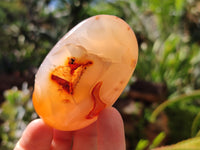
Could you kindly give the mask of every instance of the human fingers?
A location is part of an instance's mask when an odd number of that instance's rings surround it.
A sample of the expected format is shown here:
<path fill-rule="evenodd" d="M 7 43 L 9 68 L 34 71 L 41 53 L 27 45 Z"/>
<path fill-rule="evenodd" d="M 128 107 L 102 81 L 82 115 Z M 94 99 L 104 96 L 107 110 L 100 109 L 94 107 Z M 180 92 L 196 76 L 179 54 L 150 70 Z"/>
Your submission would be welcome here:
<path fill-rule="evenodd" d="M 124 127 L 122 118 L 120 114 L 115 108 L 111 107 L 103 110 L 99 115 L 97 122 L 97 126 L 98 142 L 98 150 L 125 150 L 125 142 Z"/>
<path fill-rule="evenodd" d="M 51 150 L 71 150 L 73 137 L 73 132 L 65 131 L 61 131 L 54 129 L 53 139 L 52 143 Z"/>
<path fill-rule="evenodd" d="M 93 150 L 97 149 L 97 124 L 95 121 L 94 123 L 85 128 L 75 131 L 74 132 L 73 150 Z"/>
<path fill-rule="evenodd" d="M 50 148 L 53 136 L 53 129 L 45 124 L 41 119 L 37 119 L 33 121 L 32 121 L 27 127 L 24 132 L 22 136 L 16 145 L 17 146 L 13 149 L 16 150 L 49 150 Z"/>

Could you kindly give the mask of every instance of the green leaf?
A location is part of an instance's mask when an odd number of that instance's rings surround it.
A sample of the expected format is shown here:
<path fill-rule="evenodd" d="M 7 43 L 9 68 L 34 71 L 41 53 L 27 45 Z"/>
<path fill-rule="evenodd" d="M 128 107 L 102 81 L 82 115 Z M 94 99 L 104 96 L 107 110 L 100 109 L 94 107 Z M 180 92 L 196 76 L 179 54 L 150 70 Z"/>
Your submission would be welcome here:
<path fill-rule="evenodd" d="M 149 142 L 148 140 L 141 139 L 138 143 L 135 150 L 143 150 L 148 146 Z"/>
<path fill-rule="evenodd" d="M 195 118 L 192 124 L 191 133 L 192 138 L 193 137 L 198 134 L 198 132 L 200 124 L 200 111 Z"/>
<path fill-rule="evenodd" d="M 196 90 L 195 90 L 190 93 L 183 94 L 176 97 L 172 98 L 168 100 L 167 100 L 158 106 L 153 112 L 150 118 L 150 122 L 155 122 L 155 121 L 157 117 L 160 113 L 161 112 L 168 106 L 177 102 L 184 100 L 192 99 L 198 97 L 200 97 L 200 89 Z"/>
<path fill-rule="evenodd" d="M 185 0 L 175 0 L 175 7 L 177 12 L 180 13 L 182 10 L 184 6 L 185 2 Z"/>
<path fill-rule="evenodd" d="M 192 138 L 178 143 L 170 146 L 167 146 L 154 149 L 152 150 L 199 150 L 200 148 L 200 137 L 194 137 L 196 138 Z"/>
<path fill-rule="evenodd" d="M 6 99 L 7 100 L 12 104 L 14 105 L 19 98 L 20 97 L 20 93 L 17 87 L 12 87 L 14 88 L 5 91 L 4 94 L 4 95 Z"/>
<path fill-rule="evenodd" d="M 153 141 L 150 147 L 150 148 L 154 148 L 158 146 L 163 140 L 166 136 L 167 135 L 163 132 L 162 132 L 159 134 L 158 135 Z"/>

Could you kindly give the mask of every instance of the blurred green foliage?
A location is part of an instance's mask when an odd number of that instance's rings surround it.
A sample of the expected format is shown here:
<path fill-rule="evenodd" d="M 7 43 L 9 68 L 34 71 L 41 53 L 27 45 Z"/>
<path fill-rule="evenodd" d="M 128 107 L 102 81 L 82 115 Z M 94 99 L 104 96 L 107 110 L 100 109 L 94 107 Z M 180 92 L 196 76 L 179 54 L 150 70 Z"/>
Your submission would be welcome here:
<path fill-rule="evenodd" d="M 170 135 L 169 133 L 169 135 L 170 137 L 167 143 L 169 144 L 171 143 L 175 143 L 182 140 L 187 139 L 191 137 L 191 128 L 195 117 L 200 111 L 199 105 L 195 106 L 192 102 L 188 101 L 183 103 L 178 103 L 173 105 L 166 109 L 166 113 L 168 114 L 170 122 L 169 120 Z M 200 129 L 200 126 L 199 125 L 198 130 Z M 180 117 L 180 116 L 184 116 L 185 117 Z M 173 122 L 178 122 L 176 123 Z"/>
<path fill-rule="evenodd" d="M 157 0 L 27 0 L 0 0 L 0 7 L 0 73 L 4 72 L 9 73 L 16 71 L 23 71 L 32 68 L 37 68 L 48 52 L 59 39 L 70 29 L 82 20 L 90 16 L 100 14 L 109 14 L 118 16 L 125 20 L 133 29 L 138 39 L 139 53 L 139 60 L 133 78 L 143 80 L 150 81 L 154 83 L 162 83 L 166 85 L 168 90 L 168 99 L 172 99 L 180 94 L 191 93 L 195 90 L 200 89 L 200 24 L 199 20 L 200 16 L 200 0 L 167 0 L 163 1 Z M 21 132 L 29 121 L 36 117 L 30 102 L 31 90 L 27 87 L 21 89 L 13 88 L 5 92 L 5 102 L 2 104 L 0 116 L 3 122 L 0 131 L 2 142 L 0 149 L 12 149 Z M 195 117 L 199 111 L 199 97 L 175 103 L 168 106 L 165 113 L 168 117 L 169 126 L 169 133 L 165 133 L 169 140 L 167 143 L 170 144 L 188 138 L 197 134 L 200 128 L 199 121 L 200 117 Z M 143 149 L 154 143 L 157 147 L 162 140 L 149 141 L 145 139 L 144 129 L 147 127 L 151 113 L 160 103 L 154 103 L 147 106 L 141 102 L 137 102 L 140 110 L 142 108 L 142 117 L 137 114 L 132 114 L 132 119 L 138 121 L 136 127 L 139 130 L 129 133 L 126 130 L 126 135 L 130 136 L 131 142 L 128 146 L 129 150 L 135 148 L 138 142 L 137 149 Z M 161 135 L 158 139 L 162 139 Z"/>
<path fill-rule="evenodd" d="M 22 71 L 28 68 L 38 66 L 44 58 L 48 52 L 58 40 L 62 36 L 72 27 L 84 18 L 89 16 L 83 12 L 87 9 L 86 6 L 89 1 L 85 0 L 77 1 L 78 0 L 72 1 L 59 0 L 58 2 L 53 0 L 31 0 L 27 1 L 21 0 L 1 0 L 0 3 L 0 41 L 1 45 L 0 50 L 0 66 L 1 64 L 0 72 L 4 71 L 11 72 L 17 70 Z M 55 3 L 56 7 L 55 5 L 51 3 Z"/>
<path fill-rule="evenodd" d="M 4 94 L 6 100 L 1 107 L 0 118 L 3 122 L 1 126 L 0 127 L 0 134 L 2 141 L 0 148 L 2 150 L 6 150 L 13 149 L 16 143 L 22 134 L 22 133 L 24 129 L 30 121 L 36 118 L 37 118 L 37 114 L 34 111 L 34 110 L 30 96 L 31 96 L 31 91 L 32 90 L 28 89 L 28 86 L 26 82 L 22 84 L 22 90 L 19 90 L 16 86 L 11 89 L 5 91 Z"/>

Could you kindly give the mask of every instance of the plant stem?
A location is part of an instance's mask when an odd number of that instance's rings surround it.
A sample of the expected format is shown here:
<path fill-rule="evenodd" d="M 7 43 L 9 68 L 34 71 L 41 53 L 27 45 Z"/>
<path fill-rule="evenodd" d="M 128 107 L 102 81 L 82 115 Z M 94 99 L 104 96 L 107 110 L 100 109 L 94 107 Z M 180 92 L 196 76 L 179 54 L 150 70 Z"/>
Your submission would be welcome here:
<path fill-rule="evenodd" d="M 167 100 L 158 106 L 153 112 L 150 118 L 150 122 L 153 122 L 151 123 L 155 122 L 156 119 L 160 112 L 161 112 L 168 106 L 174 103 L 178 102 L 182 100 L 191 99 L 196 97 L 200 97 L 200 89 L 196 90 L 194 90 L 194 91 L 190 93 L 184 94 L 178 96 Z"/>

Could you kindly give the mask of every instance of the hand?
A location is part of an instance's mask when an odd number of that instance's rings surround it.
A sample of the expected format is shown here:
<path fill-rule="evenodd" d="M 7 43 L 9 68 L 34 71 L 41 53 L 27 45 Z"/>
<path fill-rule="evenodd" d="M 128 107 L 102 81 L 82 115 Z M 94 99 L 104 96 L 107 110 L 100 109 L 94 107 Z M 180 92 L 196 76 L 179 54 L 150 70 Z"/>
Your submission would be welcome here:
<path fill-rule="evenodd" d="M 97 121 L 92 124 L 86 128 L 75 131 L 60 131 L 52 128 L 48 126 L 40 119 L 35 120 L 30 123 L 25 130 L 22 136 L 18 142 L 14 150 L 98 150 L 125 150 L 125 143 L 124 128 L 122 119 L 120 113 L 116 109 L 112 107 L 113 108 L 107 108 L 100 113 Z"/>

